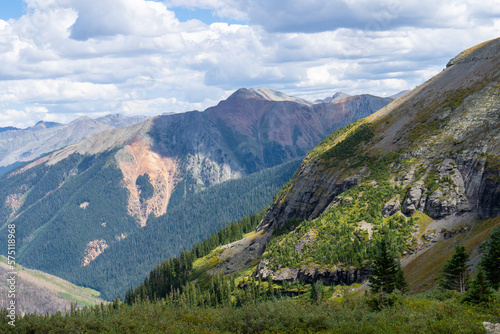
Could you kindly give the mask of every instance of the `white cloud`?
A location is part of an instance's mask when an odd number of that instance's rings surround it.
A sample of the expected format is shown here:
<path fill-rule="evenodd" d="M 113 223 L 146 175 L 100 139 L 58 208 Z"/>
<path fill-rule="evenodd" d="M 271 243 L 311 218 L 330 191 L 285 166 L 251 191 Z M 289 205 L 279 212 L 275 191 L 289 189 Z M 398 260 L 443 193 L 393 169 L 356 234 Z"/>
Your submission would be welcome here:
<path fill-rule="evenodd" d="M 43 107 L 26 107 L 21 110 L 12 109 L 2 110 L 2 113 L 0 113 L 0 126 L 4 127 L 8 126 L 12 126 L 16 127 L 21 128 L 34 125 L 37 121 L 42 120 L 46 120 L 48 113 L 47 108 Z"/>
<path fill-rule="evenodd" d="M 13 103 L 13 104 L 46 102 L 51 103 L 58 102 L 78 102 L 84 100 L 101 100 L 118 99 L 120 96 L 119 90 L 113 85 L 109 84 L 96 84 L 85 82 L 74 82 L 66 80 L 54 80 L 50 79 L 42 80 L 30 80 L 20 80 L 0 81 L 0 103 Z"/>
<path fill-rule="evenodd" d="M 145 114 L 149 115 L 207 108 L 240 87 L 268 87 L 311 99 L 324 97 L 338 90 L 354 93 L 390 94 L 416 86 L 443 68 L 448 60 L 462 50 L 488 39 L 495 38 L 500 30 L 500 3 L 495 0 L 482 1 L 466 0 L 452 1 L 410 0 L 403 2 L 391 0 L 304 0 L 299 2 L 252 0 L 168 0 L 164 1 L 126 0 L 25 0 L 28 10 L 19 20 L 0 21 L 0 125 L 30 123 L 42 119 L 71 119 L 81 115 L 101 115 L 105 113 Z M 214 23 L 209 25 L 197 20 L 181 22 L 174 16 L 177 7 L 208 10 L 218 17 L 248 22 L 243 24 Z M 29 110 L 42 107 L 44 112 Z"/>

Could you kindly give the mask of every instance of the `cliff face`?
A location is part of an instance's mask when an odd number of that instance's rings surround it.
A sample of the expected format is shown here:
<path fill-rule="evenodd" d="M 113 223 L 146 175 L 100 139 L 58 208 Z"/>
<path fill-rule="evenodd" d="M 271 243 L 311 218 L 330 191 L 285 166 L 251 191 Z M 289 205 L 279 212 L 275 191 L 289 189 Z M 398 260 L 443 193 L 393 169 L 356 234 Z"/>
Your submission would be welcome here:
<path fill-rule="evenodd" d="M 395 154 L 399 157 L 390 163 L 393 184 L 410 187 L 402 201 L 401 211 L 409 217 L 416 211 L 423 212 L 436 219 L 468 211 L 477 212 L 479 218 L 484 219 L 497 216 L 500 208 L 500 184 L 498 159 L 500 151 L 499 117 L 500 113 L 500 56 L 500 40 L 495 40 L 463 52 L 452 61 L 446 70 L 366 119 L 374 133 L 374 138 L 364 144 L 355 154 L 378 157 Z M 340 162 L 320 157 L 344 137 L 326 141 L 306 157 L 296 173 L 292 184 L 274 204 L 259 227 L 271 229 L 281 226 L 294 217 L 302 219 L 314 219 L 322 213 L 338 194 L 358 184 L 366 176 L 373 172 L 368 165 L 355 165 L 352 158 Z"/>

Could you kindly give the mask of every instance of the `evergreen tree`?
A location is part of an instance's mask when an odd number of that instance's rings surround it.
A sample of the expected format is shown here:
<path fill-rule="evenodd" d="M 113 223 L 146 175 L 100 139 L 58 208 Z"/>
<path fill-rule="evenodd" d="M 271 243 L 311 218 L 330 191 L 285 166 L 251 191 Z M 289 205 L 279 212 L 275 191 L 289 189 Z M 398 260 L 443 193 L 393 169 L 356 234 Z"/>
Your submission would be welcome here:
<path fill-rule="evenodd" d="M 487 303 L 491 301 L 493 297 L 493 292 L 489 286 L 484 271 L 480 265 L 477 272 L 476 277 L 472 282 L 467 292 L 464 296 L 461 301 L 463 303 L 479 304 L 483 303 Z"/>
<path fill-rule="evenodd" d="M 319 299 L 318 293 L 318 289 L 317 289 L 315 284 L 310 284 L 310 300 L 311 304 L 317 304 Z"/>
<path fill-rule="evenodd" d="M 469 280 L 468 266 L 467 263 L 470 255 L 464 246 L 457 246 L 455 249 L 455 253 L 449 261 L 445 265 L 442 272 L 442 277 L 439 283 L 439 285 L 446 289 L 459 291 L 460 293 L 464 293 Z"/>
<path fill-rule="evenodd" d="M 491 241 L 488 243 L 485 255 L 483 257 L 481 263 L 484 269 L 486 278 L 494 289 L 498 289 L 500 286 L 500 227 L 497 227 L 491 235 Z"/>
<path fill-rule="evenodd" d="M 395 261 L 393 257 L 389 253 L 387 241 L 383 238 L 378 253 L 374 260 L 370 270 L 369 285 L 372 291 L 378 293 L 391 293 L 396 289 L 405 290 L 407 285 L 404 276 L 404 274 L 399 263 Z"/>
<path fill-rule="evenodd" d="M 403 293 L 407 293 L 408 291 L 408 284 L 405 277 L 404 272 L 401 267 L 401 263 L 397 262 L 396 269 L 395 284 L 395 288 L 397 289 Z"/>

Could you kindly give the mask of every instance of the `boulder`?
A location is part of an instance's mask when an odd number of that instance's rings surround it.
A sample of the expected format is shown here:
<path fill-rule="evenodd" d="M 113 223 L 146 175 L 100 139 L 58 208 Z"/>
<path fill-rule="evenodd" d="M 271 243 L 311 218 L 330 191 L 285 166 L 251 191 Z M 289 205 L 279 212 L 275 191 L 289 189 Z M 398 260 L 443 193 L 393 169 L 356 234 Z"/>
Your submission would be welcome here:
<path fill-rule="evenodd" d="M 382 212 L 383 217 L 385 218 L 393 215 L 399 211 L 401 207 L 401 204 L 398 197 L 393 197 L 391 200 L 384 205 Z"/>
<path fill-rule="evenodd" d="M 410 188 L 404 201 L 403 200 L 402 213 L 409 217 L 413 215 L 417 209 L 419 209 L 421 202 L 423 191 L 420 186 L 415 186 L 411 188 Z"/>
<path fill-rule="evenodd" d="M 487 334 L 500 334 L 500 323 L 497 323 L 483 322 L 483 326 L 485 329 Z"/>

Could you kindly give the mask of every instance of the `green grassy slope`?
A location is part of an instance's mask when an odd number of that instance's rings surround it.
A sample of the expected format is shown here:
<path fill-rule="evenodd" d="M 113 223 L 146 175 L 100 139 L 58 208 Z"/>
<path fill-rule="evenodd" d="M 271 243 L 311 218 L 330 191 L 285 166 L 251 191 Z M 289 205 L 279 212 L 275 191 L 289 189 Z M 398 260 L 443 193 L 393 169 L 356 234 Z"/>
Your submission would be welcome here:
<path fill-rule="evenodd" d="M 55 276 L 36 270 L 28 269 L 16 264 L 16 296 L 15 300 L 19 314 L 23 313 L 52 314 L 58 311 L 64 312 L 71 310 L 71 303 L 76 303 L 78 307 L 92 306 L 103 301 L 99 298 L 100 293 L 94 290 L 77 286 L 69 282 Z M 12 272 L 7 264 L 7 259 L 1 255 L 0 260 L 0 272 L 2 277 L 6 277 L 8 272 Z M 5 281 L 0 286 L 0 292 L 3 302 L 9 302 L 7 282 Z"/>

